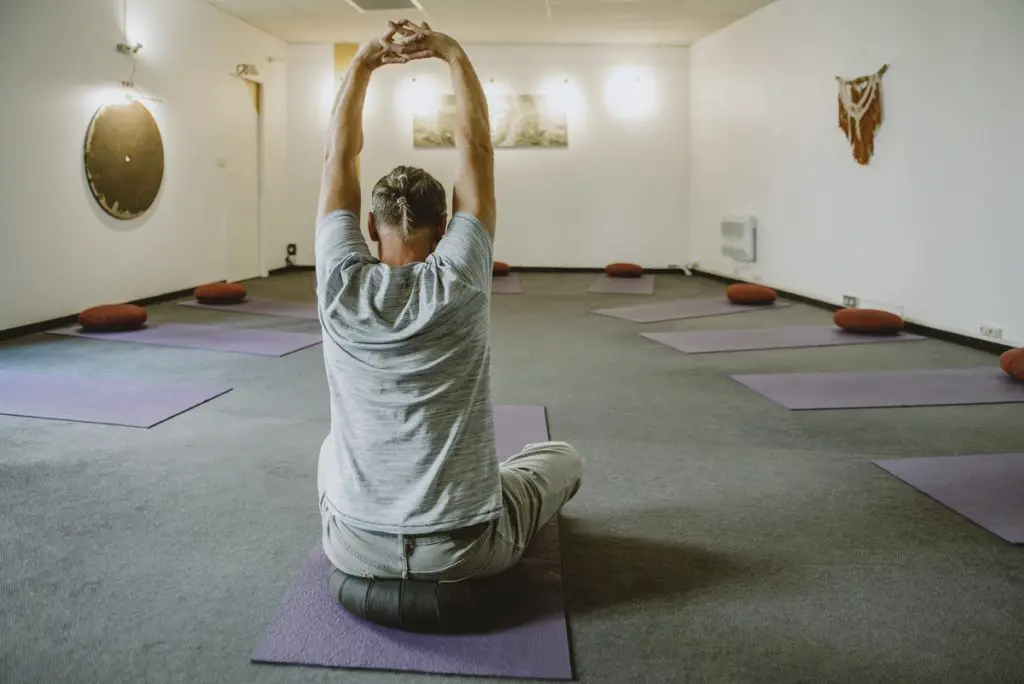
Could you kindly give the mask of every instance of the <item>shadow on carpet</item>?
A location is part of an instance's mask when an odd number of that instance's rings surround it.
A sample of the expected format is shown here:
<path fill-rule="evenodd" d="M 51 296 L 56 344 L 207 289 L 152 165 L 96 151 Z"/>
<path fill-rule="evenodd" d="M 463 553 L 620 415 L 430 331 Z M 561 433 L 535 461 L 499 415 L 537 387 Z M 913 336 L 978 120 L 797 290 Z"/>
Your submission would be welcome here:
<path fill-rule="evenodd" d="M 671 542 L 634 537 L 618 532 L 603 531 L 591 521 L 576 520 L 562 517 L 563 570 L 567 578 L 565 585 L 566 608 L 570 616 L 590 613 L 622 605 L 633 605 L 646 602 L 660 602 L 727 585 L 750 583 L 771 570 L 768 563 L 755 557 L 717 551 L 683 541 Z"/>

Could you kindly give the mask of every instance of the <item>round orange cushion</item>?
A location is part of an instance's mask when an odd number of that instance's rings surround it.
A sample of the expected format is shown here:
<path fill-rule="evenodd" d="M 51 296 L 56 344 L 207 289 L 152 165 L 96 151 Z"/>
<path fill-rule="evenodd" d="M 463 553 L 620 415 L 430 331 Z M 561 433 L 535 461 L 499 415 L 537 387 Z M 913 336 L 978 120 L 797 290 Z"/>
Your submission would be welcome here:
<path fill-rule="evenodd" d="M 834 316 L 834 323 L 840 328 L 849 332 L 865 334 L 884 335 L 892 335 L 897 334 L 903 330 L 904 322 L 900 316 L 882 310 L 849 308 L 838 310 Z"/>
<path fill-rule="evenodd" d="M 247 290 L 244 286 L 237 283 L 213 283 L 197 287 L 194 294 L 197 301 L 203 304 L 232 304 L 241 303 L 247 297 Z"/>
<path fill-rule="evenodd" d="M 726 291 L 726 295 L 729 300 L 735 304 L 754 305 L 766 305 L 774 303 L 777 299 L 777 293 L 772 289 L 761 285 L 746 283 L 735 283 L 727 287 Z"/>
<path fill-rule="evenodd" d="M 137 330 L 143 327 L 148 317 L 146 310 L 140 306 L 128 304 L 119 304 L 115 305 L 102 305 L 83 310 L 78 317 L 78 323 L 85 332 L 119 332 Z"/>
<path fill-rule="evenodd" d="M 506 263 L 498 261 L 494 261 L 492 274 L 496 276 L 504 276 L 509 274 L 511 269 L 510 265 Z"/>
<path fill-rule="evenodd" d="M 1009 350 L 1003 353 L 1000 358 L 1000 365 L 1003 371 L 1016 380 L 1024 381 L 1024 348 L 1018 348 Z"/>
<path fill-rule="evenodd" d="M 605 266 L 605 274 L 611 277 L 628 278 L 639 278 L 644 274 L 644 270 L 642 266 L 630 263 L 613 263 Z"/>

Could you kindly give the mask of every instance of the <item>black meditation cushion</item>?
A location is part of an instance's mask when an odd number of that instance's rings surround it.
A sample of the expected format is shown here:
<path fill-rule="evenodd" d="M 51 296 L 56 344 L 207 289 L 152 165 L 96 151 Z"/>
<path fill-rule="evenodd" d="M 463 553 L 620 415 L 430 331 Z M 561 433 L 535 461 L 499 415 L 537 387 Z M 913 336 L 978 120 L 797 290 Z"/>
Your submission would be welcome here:
<path fill-rule="evenodd" d="M 1011 377 L 1017 380 L 1024 381 L 1024 348 L 1018 348 L 1009 350 L 1003 353 L 1000 358 L 1000 364 L 1003 371 Z"/>
<path fill-rule="evenodd" d="M 605 274 L 610 277 L 627 278 L 640 278 L 644 273 L 644 268 L 640 265 L 622 262 L 608 264 L 605 268 Z"/>
<path fill-rule="evenodd" d="M 360 618 L 382 626 L 410 632 L 427 633 L 464 633 L 484 630 L 487 620 L 496 619 L 496 594 L 489 583 L 468 581 L 460 582 L 436 582 L 395 579 L 375 579 L 352 576 L 335 569 L 328 579 L 332 597 L 348 612 Z"/>
<path fill-rule="evenodd" d="M 735 283 L 728 286 L 726 290 L 726 296 L 732 303 L 746 305 L 768 305 L 774 303 L 777 298 L 777 293 L 772 289 L 761 285 L 749 283 Z"/>
<path fill-rule="evenodd" d="M 148 317 L 147 311 L 140 306 L 129 304 L 115 304 L 113 305 L 102 305 L 89 308 L 81 312 L 78 317 L 78 323 L 85 332 L 120 332 L 137 330 L 143 327 Z"/>
<path fill-rule="evenodd" d="M 894 335 L 900 333 L 904 327 L 904 321 L 900 316 L 883 310 L 851 308 L 846 308 L 836 312 L 833 319 L 836 326 L 848 332 L 873 335 Z"/>
<path fill-rule="evenodd" d="M 216 305 L 221 304 L 235 304 L 243 302 L 247 295 L 247 290 L 243 285 L 236 283 L 213 283 L 197 287 L 194 293 L 195 298 L 199 303 Z"/>
<path fill-rule="evenodd" d="M 495 261 L 493 264 L 492 274 L 495 276 L 505 276 L 509 274 L 511 269 L 510 265 L 504 262 L 499 261 Z"/>

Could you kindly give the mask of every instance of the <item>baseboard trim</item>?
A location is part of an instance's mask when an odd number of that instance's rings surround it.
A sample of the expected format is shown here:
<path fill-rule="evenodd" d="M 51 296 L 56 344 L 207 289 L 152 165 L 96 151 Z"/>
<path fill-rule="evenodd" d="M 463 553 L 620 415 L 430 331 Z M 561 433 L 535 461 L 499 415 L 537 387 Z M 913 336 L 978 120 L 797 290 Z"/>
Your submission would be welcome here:
<path fill-rule="evenodd" d="M 291 265 L 269 270 L 269 276 L 298 272 L 309 272 L 315 270 L 315 266 L 295 265 Z"/>
<path fill-rule="evenodd" d="M 518 266 L 511 265 L 512 272 L 527 273 L 598 273 L 603 272 L 603 268 L 589 267 L 540 267 Z"/>
<path fill-rule="evenodd" d="M 522 273 L 604 273 L 604 267 L 544 267 L 512 266 L 511 271 Z M 315 271 L 315 266 L 292 265 L 271 270 L 270 275 L 295 272 Z M 686 275 L 682 269 L 665 269 L 645 269 L 645 273 L 667 275 Z"/>
<path fill-rule="evenodd" d="M 984 340 L 923 325 L 908 322 L 905 327 L 908 332 L 997 355 L 1014 348 L 1013 346 Z M 76 322 L 78 313 L 62 317 L 16 327 L 0 331 L 0 342 L 42 332 L 58 327 L 70 325 Z M 536 273 L 602 273 L 604 268 L 564 267 L 512 267 L 513 272 Z M 773 288 L 786 299 L 834 312 L 840 310 L 841 306 L 803 295 Z M 142 307 L 163 303 L 191 295 L 195 287 L 135 300 L 128 302 Z M 747 281 L 693 268 L 692 275 L 723 283 L 729 284 Z M 301 266 L 293 265 L 271 270 L 268 274 L 273 275 L 296 272 L 307 272 L 315 270 L 315 266 Z M 687 275 L 682 269 L 645 269 L 645 273 L 667 275 L 672 274 Z"/>
<path fill-rule="evenodd" d="M 541 267 L 511 266 L 512 272 L 529 273 L 604 273 L 605 267 Z M 682 269 L 671 269 L 667 268 L 651 269 L 645 268 L 643 273 L 654 275 L 686 275 Z"/>
<path fill-rule="evenodd" d="M 8 329 L 0 330 L 0 341 L 3 341 L 34 334 L 45 332 L 54 328 L 67 326 L 76 323 L 78 319 L 78 313 L 70 315 Z M 181 290 L 126 302 L 140 306 L 149 306 L 164 303 L 192 295 L 196 287 L 194 287 Z"/>
<path fill-rule="evenodd" d="M 1013 347 L 1009 345 L 979 339 L 915 323 L 907 322 L 905 328 L 907 332 L 993 354 L 999 355 Z M 844 307 L 810 297 L 785 291 L 777 288 L 773 288 L 781 296 L 787 299 L 834 312 Z M 695 269 L 693 275 L 728 284 L 748 281 Z"/>

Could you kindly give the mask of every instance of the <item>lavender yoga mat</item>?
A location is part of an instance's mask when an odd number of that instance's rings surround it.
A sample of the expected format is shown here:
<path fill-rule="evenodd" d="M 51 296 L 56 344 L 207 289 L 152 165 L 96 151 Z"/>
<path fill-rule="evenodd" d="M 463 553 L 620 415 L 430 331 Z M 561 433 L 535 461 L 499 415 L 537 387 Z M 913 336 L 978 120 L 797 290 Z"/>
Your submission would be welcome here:
<path fill-rule="evenodd" d="M 839 373 L 752 374 L 730 377 L 772 401 L 792 410 L 871 408 L 1009 403 L 1024 402 L 1024 384 L 1013 380 L 999 369 L 986 368 Z"/>
<path fill-rule="evenodd" d="M 203 325 L 165 323 L 158 324 L 135 331 L 111 333 L 86 333 L 76 326 L 49 331 L 53 334 L 99 340 L 123 342 L 278 357 L 319 344 L 322 340 L 319 334 L 299 333 L 267 330 L 237 329 Z"/>
<path fill-rule="evenodd" d="M 505 276 L 492 277 L 492 294 L 522 294 L 521 282 L 518 273 L 511 273 Z"/>
<path fill-rule="evenodd" d="M 643 275 L 638 278 L 616 278 L 601 274 L 588 289 L 587 293 L 606 294 L 623 294 L 650 295 L 654 293 L 655 281 L 655 275 Z"/>
<path fill-rule="evenodd" d="M 1006 453 L 889 460 L 875 460 L 875 464 L 947 507 L 1012 544 L 1024 544 L 1024 453 Z"/>
<path fill-rule="evenodd" d="M 149 428 L 230 391 L 230 387 L 209 384 L 173 385 L 105 378 L 90 378 L 53 374 L 0 371 L 0 414 L 37 418 Z"/>
<path fill-rule="evenodd" d="M 195 300 L 180 302 L 182 306 L 212 310 L 239 313 L 298 318 L 312 320 L 319 320 L 316 303 L 299 302 L 284 300 L 275 300 L 252 298 L 238 304 L 224 305 L 214 305 L 202 304 Z"/>
<path fill-rule="evenodd" d="M 771 305 L 750 306 L 734 304 L 723 297 L 707 299 L 687 299 L 625 307 L 594 309 L 591 313 L 638 323 L 647 323 L 758 311 L 772 310 L 791 305 L 785 302 L 776 302 Z"/>
<path fill-rule="evenodd" d="M 910 334 L 902 334 L 895 336 L 877 336 L 854 334 L 832 326 L 795 326 L 786 327 L 740 330 L 723 330 L 641 333 L 643 337 L 688 354 L 833 346 L 893 342 L 918 341 L 926 338 Z"/>
<path fill-rule="evenodd" d="M 254 662 L 342 668 L 369 669 L 456 675 L 562 680 L 573 679 L 562 590 L 557 518 L 539 532 L 523 560 L 506 576 L 524 599 L 516 615 L 510 615 L 506 626 L 492 632 L 470 635 L 429 635 L 408 633 L 381 627 L 360 620 L 345 612 L 329 594 L 327 580 L 331 566 L 319 546 L 308 556 L 297 579 L 283 598 L 281 609 L 251 657 Z M 528 443 L 547 441 L 546 409 L 539 406 L 498 406 L 494 408 L 499 456 L 506 459 Z"/>

